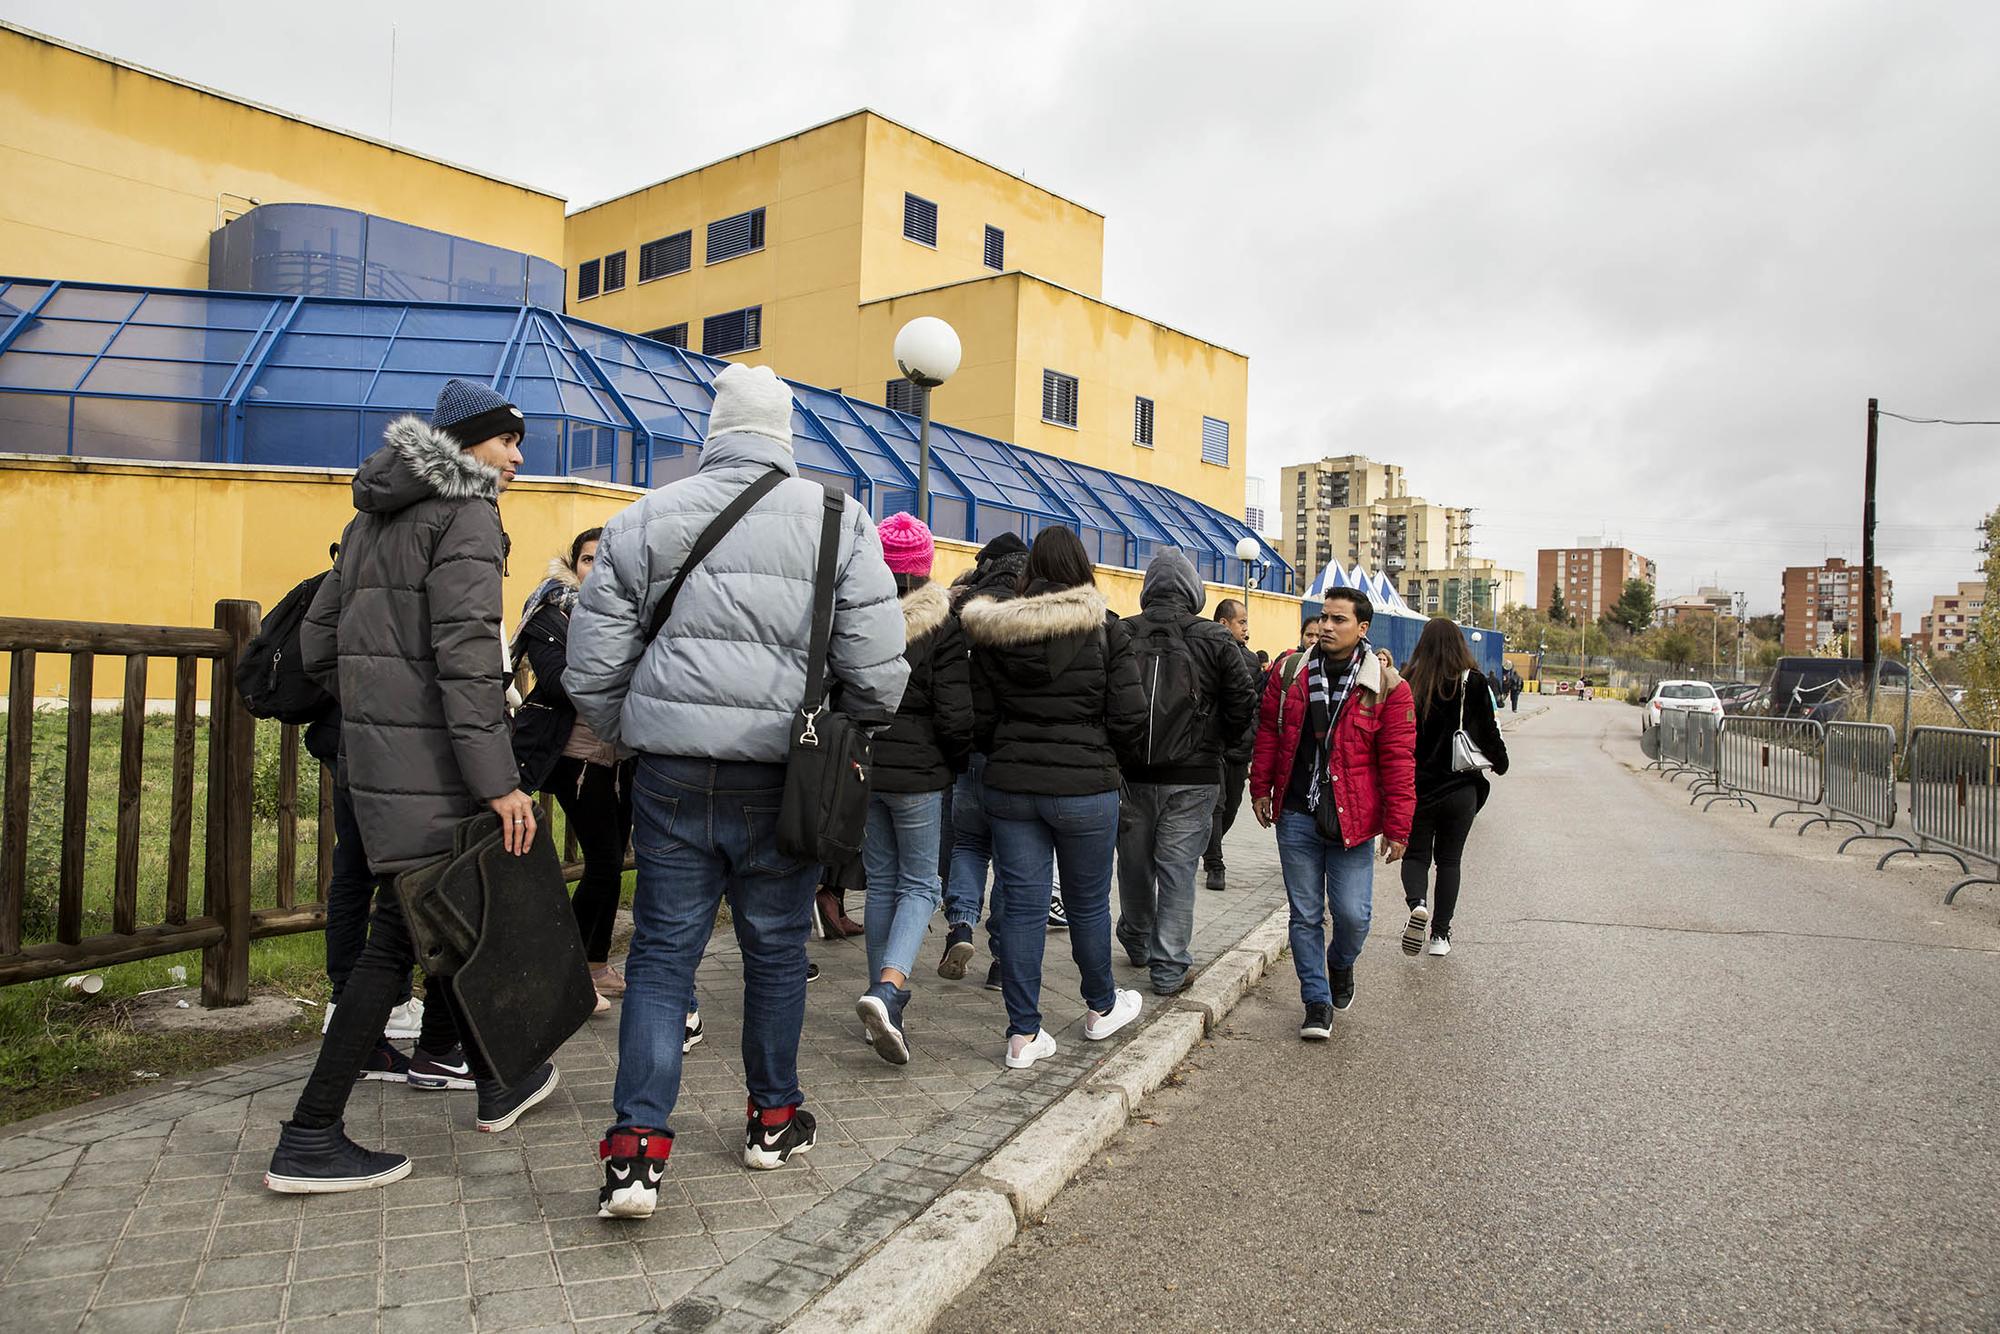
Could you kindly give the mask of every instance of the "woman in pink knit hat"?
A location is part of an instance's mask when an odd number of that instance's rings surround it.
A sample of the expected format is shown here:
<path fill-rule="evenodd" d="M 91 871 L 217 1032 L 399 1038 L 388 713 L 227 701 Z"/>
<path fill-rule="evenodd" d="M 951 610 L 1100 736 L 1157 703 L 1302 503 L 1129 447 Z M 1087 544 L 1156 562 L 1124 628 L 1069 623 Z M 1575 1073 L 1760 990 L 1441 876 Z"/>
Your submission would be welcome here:
<path fill-rule="evenodd" d="M 877 527 L 883 554 L 898 587 L 905 626 L 909 680 L 893 724 L 873 740 L 874 770 L 863 856 L 867 885 L 864 925 L 871 987 L 857 1000 L 857 1011 L 877 1052 L 889 1063 L 906 1064 L 910 1054 L 902 1016 L 910 998 L 908 979 L 942 893 L 939 875 L 942 801 L 971 755 L 973 720 L 968 649 L 944 589 L 930 581 L 935 546 L 928 525 L 908 513 L 896 513 Z"/>

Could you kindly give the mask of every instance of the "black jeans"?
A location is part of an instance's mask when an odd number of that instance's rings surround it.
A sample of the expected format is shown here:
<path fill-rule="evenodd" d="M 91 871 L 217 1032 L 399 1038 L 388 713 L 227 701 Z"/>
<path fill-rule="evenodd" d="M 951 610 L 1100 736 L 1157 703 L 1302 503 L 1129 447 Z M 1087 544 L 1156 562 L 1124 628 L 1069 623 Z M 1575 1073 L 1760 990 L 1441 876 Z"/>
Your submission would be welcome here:
<path fill-rule="evenodd" d="M 1419 802 L 1413 822 L 1410 841 L 1401 867 L 1407 905 L 1414 907 L 1426 900 L 1432 862 L 1436 864 L 1435 898 L 1431 926 L 1432 934 L 1448 936 L 1460 889 L 1462 854 L 1478 809 L 1478 789 L 1469 783 L 1435 798 Z"/>
<path fill-rule="evenodd" d="M 604 766 L 565 756 L 557 761 L 545 788 L 554 794 L 571 828 L 575 831 L 584 862 L 584 871 L 571 901 L 588 961 L 594 965 L 606 963 L 621 896 L 625 856 L 632 825 L 632 764 Z"/>
<path fill-rule="evenodd" d="M 377 883 L 375 908 L 366 943 L 345 981 L 343 997 L 323 1038 L 318 1058 L 296 1105 L 292 1121 L 303 1128 L 322 1129 L 340 1121 L 353 1084 L 380 1038 L 390 1011 L 407 990 L 415 960 L 412 942 L 391 877 L 382 877 Z M 460 1043 L 456 1007 L 445 978 L 429 980 L 418 1050 L 437 1055 L 445 1054 Z M 465 1055 L 478 1076 L 486 1076 L 483 1059 L 468 1048 Z"/>
<path fill-rule="evenodd" d="M 1223 838 L 1232 826 L 1239 812 L 1245 792 L 1250 765 L 1248 761 L 1237 763 L 1225 760 L 1218 799 L 1212 817 L 1211 835 L 1203 859 L 1205 866 L 1211 869 L 1221 868 L 1225 865 L 1222 847 Z"/>
<path fill-rule="evenodd" d="M 366 943 L 375 888 L 351 796 L 345 785 L 335 784 L 332 802 L 335 832 L 335 844 L 327 896 L 327 921 L 325 931 L 326 968 L 331 987 L 331 1000 L 337 1004 L 342 998 L 344 986 Z M 395 1002 L 399 1005 L 410 998 L 411 988 L 407 973 Z"/>

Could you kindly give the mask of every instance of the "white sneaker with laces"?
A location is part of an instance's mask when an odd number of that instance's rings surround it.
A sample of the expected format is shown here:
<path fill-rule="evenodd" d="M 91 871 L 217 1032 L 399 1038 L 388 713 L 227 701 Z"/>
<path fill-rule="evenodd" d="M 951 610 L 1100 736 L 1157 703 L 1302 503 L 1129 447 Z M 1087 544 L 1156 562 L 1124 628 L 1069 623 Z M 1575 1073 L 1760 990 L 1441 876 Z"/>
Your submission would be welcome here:
<path fill-rule="evenodd" d="M 1403 952 L 1408 956 L 1414 957 L 1420 952 L 1429 933 L 1428 929 L 1431 916 L 1429 908 L 1422 903 L 1410 907 L 1410 915 L 1401 939 Z"/>
<path fill-rule="evenodd" d="M 1005 1060 L 1006 1067 L 1014 1069 L 1026 1069 L 1043 1057 L 1053 1055 L 1058 1049 L 1056 1042 L 1045 1030 L 1038 1030 L 1031 1040 L 1018 1035 L 1010 1037 Z"/>
<path fill-rule="evenodd" d="M 420 999 L 414 997 L 392 1009 L 382 1035 L 391 1039 L 414 1039 L 420 1036 L 425 1003 Z"/>
<path fill-rule="evenodd" d="M 1115 993 L 1114 1005 L 1108 1013 L 1102 1015 L 1090 1010 L 1086 1016 L 1084 1030 L 1085 1039 L 1096 1041 L 1107 1039 L 1139 1016 L 1144 1005 L 1137 990 L 1118 988 Z"/>
<path fill-rule="evenodd" d="M 1445 956 L 1451 952 L 1451 943 L 1448 936 L 1432 936 L 1424 953 L 1433 956 Z"/>

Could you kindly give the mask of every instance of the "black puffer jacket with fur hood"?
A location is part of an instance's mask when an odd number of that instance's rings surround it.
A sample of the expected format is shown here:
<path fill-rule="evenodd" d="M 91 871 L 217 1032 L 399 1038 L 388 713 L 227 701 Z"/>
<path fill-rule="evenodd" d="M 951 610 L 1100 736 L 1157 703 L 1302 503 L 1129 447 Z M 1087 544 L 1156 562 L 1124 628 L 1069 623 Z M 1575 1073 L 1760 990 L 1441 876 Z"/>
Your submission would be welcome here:
<path fill-rule="evenodd" d="M 972 651 L 976 747 L 988 756 L 984 784 L 997 790 L 1055 796 L 1093 794 L 1120 788 L 1120 757 L 1135 755 L 1145 733 L 1145 705 L 1126 629 L 1109 611 L 1103 595 L 1091 585 L 1057 589 L 1039 582 L 1017 597 L 974 596 L 959 611 Z"/>
<path fill-rule="evenodd" d="M 971 749 L 974 724 L 968 651 L 963 631 L 951 611 L 946 588 L 927 581 L 901 596 L 910 677 L 892 724 L 873 739 L 873 786 L 876 791 L 899 793 L 929 792 L 946 789 L 966 766 Z"/>
<path fill-rule="evenodd" d="M 364 461 L 352 484 L 356 515 L 344 533 L 336 566 L 317 592 L 301 631 L 303 665 L 343 706 L 342 767 L 374 872 L 395 873 L 451 853 L 455 823 L 519 786 L 508 723 L 502 625 L 502 579 L 505 545 L 498 509 L 500 474 L 460 449 L 454 440 L 413 415 L 391 422 L 383 446 Z"/>

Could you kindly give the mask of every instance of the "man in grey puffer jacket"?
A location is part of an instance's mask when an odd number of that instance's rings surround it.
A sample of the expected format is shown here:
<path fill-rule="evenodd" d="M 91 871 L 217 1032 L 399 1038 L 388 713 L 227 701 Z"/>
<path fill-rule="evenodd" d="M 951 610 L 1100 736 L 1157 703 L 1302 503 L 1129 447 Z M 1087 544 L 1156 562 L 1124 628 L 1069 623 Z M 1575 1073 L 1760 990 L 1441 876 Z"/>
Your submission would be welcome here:
<path fill-rule="evenodd" d="M 731 365 L 720 376 L 697 474 L 654 491 L 608 522 L 571 619 L 564 684 L 579 714 L 599 737 L 641 755 L 634 786 L 634 839 L 638 868 L 612 1124 L 600 1149 L 605 1168 L 600 1217 L 649 1217 L 673 1138 L 669 1118 L 678 1098 L 686 1000 L 725 891 L 742 953 L 745 991 L 743 1053 L 750 1103 L 743 1160 L 751 1168 L 774 1168 L 814 1145 L 813 1117 L 802 1110 L 797 1066 L 816 866 L 783 855 L 774 844 L 793 714 L 803 701 L 823 502 L 821 486 L 795 477 L 791 390 L 768 369 Z M 885 725 L 893 718 L 907 678 L 902 613 L 871 519 L 851 496 L 841 512 L 827 678 L 843 712 Z M 741 493 L 773 468 L 789 476 L 749 510 L 689 574 L 656 641 L 646 640 L 652 612 L 704 529 Z"/>

